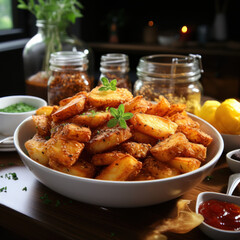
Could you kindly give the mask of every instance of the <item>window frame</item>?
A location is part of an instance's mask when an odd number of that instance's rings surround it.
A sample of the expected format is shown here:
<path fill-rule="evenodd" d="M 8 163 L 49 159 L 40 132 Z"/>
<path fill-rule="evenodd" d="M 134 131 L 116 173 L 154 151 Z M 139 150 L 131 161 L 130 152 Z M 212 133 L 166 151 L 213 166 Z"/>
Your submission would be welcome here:
<path fill-rule="evenodd" d="M 0 43 L 3 42 L 20 39 L 25 38 L 29 36 L 28 23 L 27 25 L 29 16 L 28 12 L 17 8 L 18 2 L 18 0 L 11 0 L 12 8 L 13 28 L 11 29 L 6 29 L 0 30 Z"/>

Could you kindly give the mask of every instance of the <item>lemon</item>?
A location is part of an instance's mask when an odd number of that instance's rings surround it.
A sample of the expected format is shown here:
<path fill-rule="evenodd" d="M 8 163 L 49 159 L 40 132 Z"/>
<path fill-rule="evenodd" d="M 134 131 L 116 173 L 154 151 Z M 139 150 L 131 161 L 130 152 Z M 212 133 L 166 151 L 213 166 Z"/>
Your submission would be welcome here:
<path fill-rule="evenodd" d="M 215 115 L 215 120 L 214 124 L 216 128 L 217 128 L 219 132 L 227 134 L 240 134 L 240 101 L 239 103 L 236 99 L 230 98 L 232 99 L 227 99 L 223 102 L 221 104 L 216 110 Z"/>
<path fill-rule="evenodd" d="M 215 119 L 215 114 L 216 110 L 221 104 L 221 103 L 215 100 L 208 100 L 204 102 L 204 103 L 197 114 L 197 115 L 211 124 L 214 125 Z"/>

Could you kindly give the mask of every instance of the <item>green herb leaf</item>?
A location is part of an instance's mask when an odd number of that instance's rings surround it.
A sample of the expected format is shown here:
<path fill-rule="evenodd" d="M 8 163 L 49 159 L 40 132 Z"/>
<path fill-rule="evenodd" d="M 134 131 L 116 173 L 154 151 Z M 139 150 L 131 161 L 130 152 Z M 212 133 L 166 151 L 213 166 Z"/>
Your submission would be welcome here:
<path fill-rule="evenodd" d="M 18 0 L 18 5 L 16 6 L 20 9 L 27 10 L 31 12 L 38 19 L 43 20 L 50 24 L 52 23 L 57 24 L 60 26 L 65 26 L 69 24 L 70 23 L 75 23 L 76 19 L 83 16 L 81 12 L 81 9 L 83 9 L 83 5 L 77 0 L 47 0 L 49 1 L 37 0 L 39 1 L 30 0 L 27 2 L 24 0 Z"/>
<path fill-rule="evenodd" d="M 109 120 L 107 124 L 108 127 L 110 128 L 115 127 L 118 123 L 118 119 L 114 118 L 113 118 Z"/>
<path fill-rule="evenodd" d="M 118 88 L 116 86 L 117 82 L 117 81 L 118 80 L 114 79 L 111 81 L 109 81 L 106 77 L 102 77 L 101 79 L 103 86 L 98 89 L 100 91 L 105 91 L 110 90 L 114 91 Z"/>
<path fill-rule="evenodd" d="M 110 111 L 111 115 L 115 118 L 110 119 L 107 124 L 107 126 L 111 128 L 117 126 L 115 125 L 119 124 L 121 128 L 126 129 L 127 127 L 126 119 L 127 121 L 133 117 L 133 114 L 129 112 L 125 113 L 124 106 L 123 104 L 120 104 L 118 108 L 119 109 L 112 108 L 111 106 Z"/>

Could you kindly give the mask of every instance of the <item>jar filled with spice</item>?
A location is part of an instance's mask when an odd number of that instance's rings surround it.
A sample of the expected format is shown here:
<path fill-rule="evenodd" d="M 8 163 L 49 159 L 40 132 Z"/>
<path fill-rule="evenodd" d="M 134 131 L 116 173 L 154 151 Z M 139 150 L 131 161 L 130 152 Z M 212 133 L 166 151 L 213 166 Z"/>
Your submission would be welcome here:
<path fill-rule="evenodd" d="M 90 91 L 92 86 L 91 87 L 91 82 L 88 73 L 88 61 L 87 56 L 82 52 L 65 51 L 61 52 L 56 52 L 51 54 L 50 62 L 50 66 L 51 74 L 48 81 L 48 104 L 53 105 L 58 105 L 60 100 L 65 98 L 70 97 L 81 91 Z"/>
<path fill-rule="evenodd" d="M 143 95 L 147 99 L 151 101 L 159 101 L 160 94 L 167 98 L 170 103 L 184 103 L 187 107 L 187 111 L 194 113 L 198 112 L 200 108 L 201 104 L 201 98 L 203 91 L 202 86 L 200 82 L 201 74 L 203 72 L 201 59 L 201 55 L 195 55 L 191 54 L 187 56 L 181 55 L 170 55 L 161 54 L 157 55 L 153 55 L 147 56 L 141 58 L 137 67 L 137 74 L 138 78 L 134 85 L 134 95 Z"/>
<path fill-rule="evenodd" d="M 131 91 L 132 91 L 132 85 L 129 76 L 129 59 L 127 55 L 126 54 L 116 53 L 109 53 L 101 56 L 100 67 L 100 72 L 101 72 L 99 81 L 98 85 L 102 84 L 101 79 L 103 77 L 107 77 L 110 81 L 114 79 L 118 80 L 117 81 L 117 87 L 122 88 L 126 88 Z"/>

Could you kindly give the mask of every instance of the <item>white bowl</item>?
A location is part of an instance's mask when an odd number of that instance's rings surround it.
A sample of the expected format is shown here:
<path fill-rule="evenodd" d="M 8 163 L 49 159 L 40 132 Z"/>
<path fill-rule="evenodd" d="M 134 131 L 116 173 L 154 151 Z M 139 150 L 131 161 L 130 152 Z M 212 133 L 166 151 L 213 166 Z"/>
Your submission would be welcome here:
<path fill-rule="evenodd" d="M 226 156 L 226 160 L 229 167 L 233 172 L 240 173 L 240 160 L 233 159 L 231 156 L 236 152 L 240 151 L 240 147 L 239 149 L 236 149 L 227 153 Z"/>
<path fill-rule="evenodd" d="M 224 141 L 224 152 L 228 152 L 238 148 L 240 148 L 240 135 L 226 134 L 221 134 Z"/>
<path fill-rule="evenodd" d="M 16 128 L 22 121 L 28 117 L 33 115 L 35 112 L 35 110 L 33 111 L 18 113 L 14 113 L 0 112 L 0 135 L 11 136 L 13 135 Z M 32 96 L 22 95 L 12 95 L 14 96 L 9 96 L 0 98 L 0 109 L 7 107 L 7 106 L 21 102 L 32 105 L 32 106 L 36 107 L 36 109 L 47 105 L 46 101 L 40 98 Z"/>
<path fill-rule="evenodd" d="M 232 174 L 229 178 L 227 192 L 226 194 L 219 193 L 213 192 L 203 192 L 198 195 L 195 209 L 196 213 L 199 213 L 199 208 L 200 204 L 206 201 L 213 199 L 221 201 L 233 203 L 239 205 L 240 201 L 240 197 L 238 196 L 233 196 L 231 195 L 238 184 L 240 180 L 240 174 L 236 173 L 238 174 Z M 213 239 L 220 240 L 235 240 L 240 239 L 240 231 L 236 231 L 224 230 L 213 227 L 208 224 L 204 222 L 202 222 L 199 227 L 206 235 Z"/>
<path fill-rule="evenodd" d="M 198 169 L 191 172 L 170 178 L 145 181 L 108 181 L 85 178 L 70 175 L 51 169 L 40 164 L 28 157 L 24 144 L 28 139 L 32 138 L 35 133 L 35 127 L 31 117 L 28 118 L 19 125 L 14 134 L 14 143 L 18 153 L 23 162 L 35 176 L 38 180 L 51 189 L 59 193 L 72 199 L 91 204 L 109 207 L 139 207 L 157 204 L 176 198 L 180 196 L 194 187 L 202 181 L 211 172 L 221 155 L 224 147 L 222 138 L 218 131 L 205 121 L 193 115 L 191 115 L 194 120 L 200 122 L 202 130 L 211 135 L 214 139 L 207 152 L 207 158 L 205 164 Z"/>
<path fill-rule="evenodd" d="M 236 240 L 240 239 L 240 231 L 231 231 L 219 229 L 211 226 L 210 225 L 203 222 L 199 227 L 206 235 L 213 239 L 220 240 Z M 197 199 L 196 206 L 196 213 L 200 213 L 198 211 L 199 205 L 203 202 L 207 201 L 211 199 L 217 199 L 221 201 L 226 201 L 237 204 L 239 205 L 240 201 L 240 197 L 226 195 L 226 194 L 211 192 L 203 192 L 201 193 L 200 193 Z"/>

